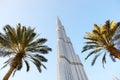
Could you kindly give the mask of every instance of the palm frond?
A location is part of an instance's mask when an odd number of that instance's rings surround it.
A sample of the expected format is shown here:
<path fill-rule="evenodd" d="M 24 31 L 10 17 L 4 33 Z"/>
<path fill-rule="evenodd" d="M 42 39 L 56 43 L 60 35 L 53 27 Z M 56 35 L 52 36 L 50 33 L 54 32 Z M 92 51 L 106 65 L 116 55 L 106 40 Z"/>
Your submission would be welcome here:
<path fill-rule="evenodd" d="M 16 33 L 15 28 L 13 28 L 9 25 L 7 25 L 4 27 L 4 31 L 6 32 L 6 35 L 11 42 L 17 44 L 17 38 L 16 35 L 17 37 Z"/>
<path fill-rule="evenodd" d="M 33 56 L 36 58 L 41 62 L 47 62 L 48 61 L 44 56 L 37 54 Z"/>
<path fill-rule="evenodd" d="M 95 31 L 100 32 L 100 29 L 98 25 L 96 24 L 94 24 L 94 30 L 97 30 Z"/>
<path fill-rule="evenodd" d="M 39 46 L 40 45 L 37 46 L 33 47 L 35 46 L 27 47 L 26 51 L 37 53 L 46 54 L 48 54 L 49 51 L 52 51 L 52 49 L 45 45 Z"/>
<path fill-rule="evenodd" d="M 45 70 L 46 69 L 47 69 L 45 65 L 41 63 L 41 64 Z"/>
<path fill-rule="evenodd" d="M 104 69 L 104 65 L 106 62 L 106 52 L 103 56 L 102 61 L 103 67 Z"/>
<path fill-rule="evenodd" d="M 13 72 L 12 76 L 13 78 L 17 70 L 16 68 Z"/>
<path fill-rule="evenodd" d="M 120 27 L 120 22 L 117 22 L 115 26 Z"/>
<path fill-rule="evenodd" d="M 96 60 L 100 55 L 102 53 L 100 53 L 96 55 L 95 56 L 91 64 L 93 66 L 94 65 Z"/>
<path fill-rule="evenodd" d="M 119 26 L 116 26 L 116 28 L 117 29 L 113 30 L 114 31 L 113 40 L 114 41 L 116 41 L 120 39 L 120 27 L 118 24 L 115 24 Z"/>
<path fill-rule="evenodd" d="M 113 20 L 110 24 L 110 29 L 114 29 L 116 26 L 116 24 Z"/>
<path fill-rule="evenodd" d="M 34 33 L 34 29 L 31 29 L 31 27 L 28 27 L 24 34 L 25 41 L 24 39 L 25 42 L 23 43 L 26 43 L 28 46 L 28 42 L 29 44 L 32 40 L 33 42 L 33 40 L 36 36 L 36 33 Z"/>
<path fill-rule="evenodd" d="M 28 46 L 33 46 L 45 44 L 44 43 L 48 40 L 44 38 L 40 38 L 42 39 L 39 39 L 29 44 Z"/>
<path fill-rule="evenodd" d="M 0 45 L 5 47 L 6 45 L 6 47 L 11 46 L 9 44 L 10 42 L 7 36 L 1 33 L 0 34 Z"/>
<path fill-rule="evenodd" d="M 84 39 L 92 41 L 97 41 L 97 38 L 94 38 L 84 37 Z"/>
<path fill-rule="evenodd" d="M 100 48 L 96 49 L 89 53 L 85 59 L 86 61 L 91 55 L 96 54 L 102 50 L 103 49 Z"/>
<path fill-rule="evenodd" d="M 112 55 L 110 55 L 111 60 L 114 62 L 116 62 L 116 60 L 114 56 Z"/>
<path fill-rule="evenodd" d="M 97 42 L 101 44 L 101 45 L 105 45 L 106 43 L 105 38 L 103 38 L 103 34 L 98 32 L 95 30 L 94 29 L 92 33 L 90 33 L 86 32 L 86 37 L 83 38 L 90 41 L 92 41 Z"/>
<path fill-rule="evenodd" d="M 93 30 L 93 32 L 92 30 L 93 34 L 98 35 L 96 36 L 101 37 L 100 31 L 99 33 L 97 30 Z"/>
<path fill-rule="evenodd" d="M 11 50 L 2 49 L 1 47 L 0 52 L 0 57 L 4 57 L 9 56 L 14 52 L 9 51 Z"/>
<path fill-rule="evenodd" d="M 111 25 L 110 20 L 107 20 L 105 23 L 104 27 L 109 35 L 109 31 L 111 27 L 110 23 Z"/>
<path fill-rule="evenodd" d="M 32 60 L 31 60 L 37 68 L 38 71 L 41 72 L 41 62 L 33 56 L 31 55 L 29 55 Z"/>
<path fill-rule="evenodd" d="M 105 39 L 102 35 L 105 33 L 100 33 L 95 30 L 93 30 L 93 35 L 94 33 L 96 40 L 97 38 L 97 41 L 101 42 L 105 42 Z M 91 38 L 93 38 L 92 36 Z"/>
<path fill-rule="evenodd" d="M 82 52 L 84 52 L 88 50 L 93 49 L 100 47 L 102 46 L 96 45 L 85 45 L 83 48 Z"/>
<path fill-rule="evenodd" d="M 85 44 L 99 44 L 97 42 L 91 41 L 87 41 L 89 42 L 85 42 Z"/>
<path fill-rule="evenodd" d="M 9 58 L 8 60 L 3 63 L 3 67 L 1 69 L 5 68 L 5 67 L 11 63 L 11 60 L 14 58 Z"/>
<path fill-rule="evenodd" d="M 8 64 L 4 64 L 4 67 L 3 65 L 1 69 L 5 68 Z"/>
<path fill-rule="evenodd" d="M 28 72 L 30 70 L 30 66 L 27 60 L 24 59 L 24 61 L 26 65 L 26 71 Z"/>
<path fill-rule="evenodd" d="M 39 53 L 46 54 L 50 51 L 52 51 L 52 49 L 47 46 L 44 47 L 39 50 L 41 52 Z"/>
<path fill-rule="evenodd" d="M 116 34 L 113 38 L 112 41 L 115 42 L 119 42 L 120 38 L 120 34 Z"/>
<path fill-rule="evenodd" d="M 104 25 L 102 25 L 100 29 L 101 31 L 102 36 L 106 42 L 107 43 L 109 43 L 110 38 L 111 39 L 110 35 L 111 31 L 110 33 L 110 28 L 111 24 L 110 26 L 110 20 L 107 20 Z"/>
<path fill-rule="evenodd" d="M 23 40 L 25 31 L 25 27 L 21 26 L 20 22 L 17 26 L 16 32 L 19 43 L 21 43 Z"/>
<path fill-rule="evenodd" d="M 16 68 L 17 70 L 21 70 L 21 69 L 23 66 L 22 62 L 19 64 L 18 64 Z"/>
<path fill-rule="evenodd" d="M 33 59 L 32 63 L 33 62 L 37 68 L 40 73 L 41 71 L 41 63 L 39 62 L 40 61 L 34 58 L 31 59 Z"/>

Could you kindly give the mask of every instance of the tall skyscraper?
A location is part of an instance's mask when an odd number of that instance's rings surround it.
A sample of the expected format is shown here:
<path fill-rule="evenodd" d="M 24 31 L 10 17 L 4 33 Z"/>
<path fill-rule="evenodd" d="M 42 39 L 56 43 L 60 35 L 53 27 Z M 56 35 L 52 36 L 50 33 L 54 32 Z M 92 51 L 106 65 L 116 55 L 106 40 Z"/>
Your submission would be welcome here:
<path fill-rule="evenodd" d="M 69 38 L 67 37 L 64 27 L 61 22 L 59 18 L 57 17 L 56 23 L 57 27 L 57 52 L 58 50 L 57 54 L 58 52 L 57 57 L 58 61 L 57 68 L 58 66 L 57 71 L 57 80 L 88 80 L 88 79 L 85 72 L 83 68 L 83 65 L 80 60 L 78 55 L 76 54 L 75 53 L 71 42 Z"/>

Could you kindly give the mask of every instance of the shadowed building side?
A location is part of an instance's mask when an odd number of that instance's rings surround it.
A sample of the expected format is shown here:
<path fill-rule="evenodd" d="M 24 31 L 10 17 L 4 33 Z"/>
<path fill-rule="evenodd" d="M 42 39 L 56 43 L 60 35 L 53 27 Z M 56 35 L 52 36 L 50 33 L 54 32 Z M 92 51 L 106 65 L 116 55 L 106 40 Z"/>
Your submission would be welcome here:
<path fill-rule="evenodd" d="M 85 72 L 83 68 L 83 66 L 80 60 L 78 55 L 75 54 L 72 44 L 69 38 L 68 38 L 64 29 L 64 27 L 61 22 L 59 18 L 57 17 L 56 23 L 57 29 L 56 28 L 57 34 L 57 54 L 58 52 L 57 57 L 58 61 L 57 66 L 57 80 L 88 80 L 88 79 Z"/>

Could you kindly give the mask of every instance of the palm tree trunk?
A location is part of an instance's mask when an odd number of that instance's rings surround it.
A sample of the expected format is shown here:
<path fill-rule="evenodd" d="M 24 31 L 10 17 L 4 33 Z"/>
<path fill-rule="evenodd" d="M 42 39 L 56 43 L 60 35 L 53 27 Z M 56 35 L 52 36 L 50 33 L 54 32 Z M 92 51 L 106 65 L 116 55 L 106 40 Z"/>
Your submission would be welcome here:
<path fill-rule="evenodd" d="M 110 53 L 112 55 L 116 58 L 120 59 L 120 50 L 116 49 L 115 47 L 111 46 L 112 47 L 108 47 L 108 50 Z"/>
<path fill-rule="evenodd" d="M 8 80 L 13 71 L 17 66 L 19 64 L 22 62 L 22 56 L 19 52 L 12 61 L 12 63 L 9 70 L 8 71 L 4 77 L 3 80 Z"/>
<path fill-rule="evenodd" d="M 15 68 L 11 66 L 10 67 L 10 68 L 6 74 L 3 78 L 3 80 L 8 80 L 10 76 Z"/>

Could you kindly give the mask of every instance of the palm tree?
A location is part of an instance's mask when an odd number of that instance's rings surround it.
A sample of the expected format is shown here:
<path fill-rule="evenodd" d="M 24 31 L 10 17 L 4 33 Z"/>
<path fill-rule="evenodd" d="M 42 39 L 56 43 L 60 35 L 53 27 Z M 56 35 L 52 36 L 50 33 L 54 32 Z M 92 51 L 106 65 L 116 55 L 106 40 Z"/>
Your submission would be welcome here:
<path fill-rule="evenodd" d="M 115 60 L 115 58 L 120 59 L 120 47 L 119 49 L 120 45 L 119 47 L 120 39 L 120 22 L 116 23 L 114 21 L 110 22 L 110 20 L 107 20 L 104 25 L 99 26 L 96 24 L 94 24 L 94 28 L 92 32 L 86 32 L 86 36 L 83 38 L 87 40 L 87 42 L 85 42 L 85 44 L 83 48 L 82 52 L 87 51 L 89 50 L 90 52 L 85 59 L 89 59 L 87 58 L 91 56 L 91 55 L 95 55 L 91 64 L 92 65 L 94 65 L 95 62 L 98 57 L 102 54 L 103 54 L 102 60 L 103 66 L 104 67 L 105 62 L 106 64 L 106 54 L 110 54 L 109 55 L 114 62 Z"/>
<path fill-rule="evenodd" d="M 2 68 L 6 67 L 8 64 L 10 67 L 8 71 L 4 77 L 3 76 L 3 80 L 8 80 L 11 74 L 13 73 L 13 76 L 17 70 L 21 70 L 21 69 L 23 65 L 23 61 L 26 65 L 26 71 L 28 72 L 30 70 L 30 66 L 28 61 L 30 61 L 34 63 L 40 73 L 41 71 L 41 66 L 45 68 L 46 70 L 46 66 L 41 62 L 47 62 L 47 59 L 42 55 L 49 53 L 47 52 L 51 51 L 51 48 L 50 48 L 46 45 L 43 44 L 48 40 L 44 38 L 42 38 L 38 39 L 37 37 L 38 35 L 34 32 L 34 28 L 29 27 L 21 26 L 21 24 L 18 24 L 16 28 L 11 27 L 10 25 L 6 25 L 3 29 L 5 33 L 0 33 L 0 57 L 8 57 L 8 59 L 5 63 L 4 61 L 4 66 Z"/>

